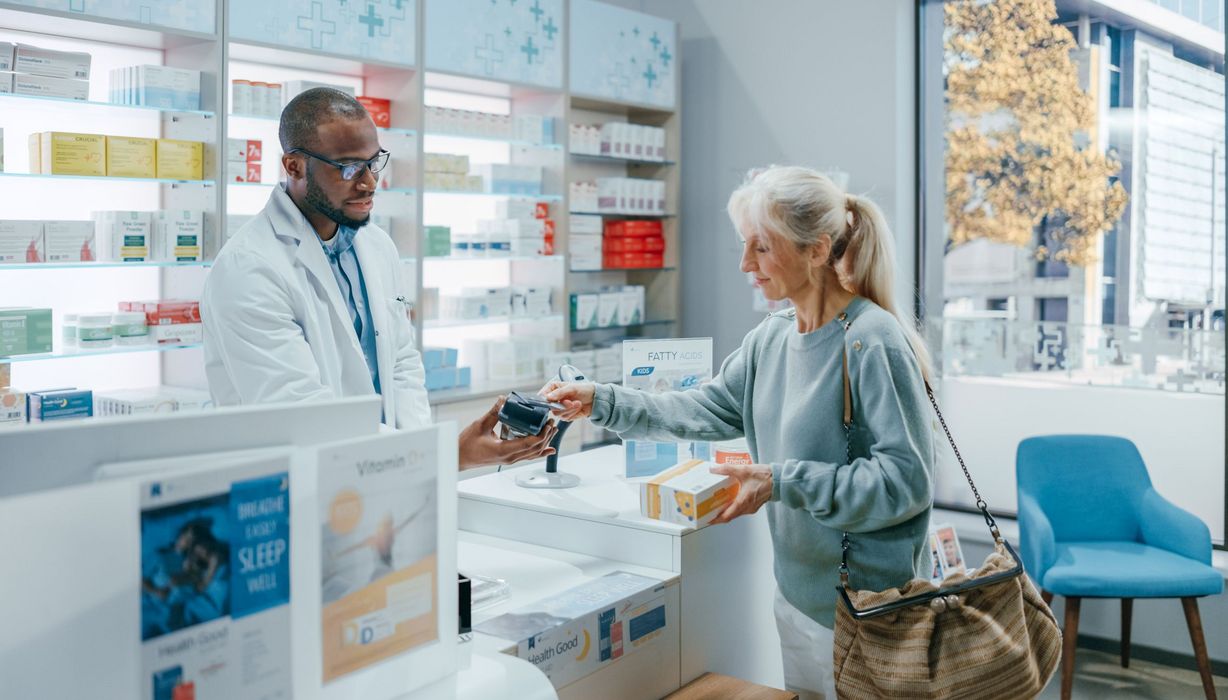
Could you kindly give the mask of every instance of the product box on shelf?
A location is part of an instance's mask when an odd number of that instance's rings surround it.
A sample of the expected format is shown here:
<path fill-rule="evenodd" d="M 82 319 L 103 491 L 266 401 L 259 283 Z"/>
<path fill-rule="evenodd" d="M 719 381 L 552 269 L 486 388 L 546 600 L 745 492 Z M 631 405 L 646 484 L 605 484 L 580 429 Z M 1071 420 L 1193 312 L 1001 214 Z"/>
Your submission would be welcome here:
<path fill-rule="evenodd" d="M 151 252 L 153 229 L 153 216 L 150 212 L 132 211 L 104 211 L 94 213 L 96 237 L 96 250 L 101 260 L 124 262 L 145 262 L 151 259 Z"/>
<path fill-rule="evenodd" d="M 511 200 L 501 200 L 496 203 L 496 216 L 501 219 L 516 220 L 547 220 L 550 216 L 548 202 L 522 199 L 515 199 Z"/>
<path fill-rule="evenodd" d="M 0 356 L 27 354 L 47 353 L 52 351 L 52 313 L 50 308 L 0 307 Z"/>
<path fill-rule="evenodd" d="M 88 99 L 88 90 L 89 86 L 88 81 L 20 73 L 14 73 L 12 77 L 12 83 L 11 92 L 15 94 L 57 98 L 84 101 Z"/>
<path fill-rule="evenodd" d="M 8 94 L 13 93 L 14 87 L 14 79 L 15 77 L 13 73 L 0 72 L 0 94 Z"/>
<path fill-rule="evenodd" d="M 46 261 L 42 221 L 0 220 L 0 264 L 9 263 L 37 263 Z"/>
<path fill-rule="evenodd" d="M 231 82 L 231 112 L 236 115 L 243 116 L 256 116 L 253 107 L 253 88 L 252 81 L 241 79 L 233 79 Z"/>
<path fill-rule="evenodd" d="M 98 260 L 95 245 L 96 229 L 94 221 L 58 220 L 43 222 L 43 235 L 46 261 L 51 263 L 62 262 L 82 262 Z"/>
<path fill-rule="evenodd" d="M 675 466 L 640 484 L 640 513 L 648 518 L 700 528 L 708 524 L 732 502 L 738 491 L 738 482 L 731 477 L 711 473 L 712 462 L 699 460 L 689 460 Z"/>
<path fill-rule="evenodd" d="M 15 389 L 0 387 L 0 430 L 8 428 L 18 427 L 26 423 L 25 406 L 26 402 L 24 393 Z"/>
<path fill-rule="evenodd" d="M 226 165 L 227 169 L 227 181 L 241 183 L 258 183 L 262 181 L 262 165 L 259 161 L 253 162 L 244 162 L 228 161 Z"/>
<path fill-rule="evenodd" d="M 585 215 L 573 214 L 569 216 L 570 232 L 573 236 L 577 234 L 594 235 L 601 235 L 603 232 L 603 218 L 599 215 Z"/>
<path fill-rule="evenodd" d="M 15 73 L 23 73 L 58 78 L 65 78 L 86 81 L 90 78 L 91 55 L 83 52 L 68 52 L 45 49 L 25 44 L 17 44 L 12 69 Z"/>
<path fill-rule="evenodd" d="M 664 267 L 664 257 L 662 252 L 627 252 L 625 253 L 603 253 L 603 266 L 608 269 L 658 269 Z"/>
<path fill-rule="evenodd" d="M 170 210 L 157 212 L 154 219 L 153 241 L 151 253 L 154 260 L 178 262 L 198 262 L 202 260 L 204 236 L 204 212 L 197 210 Z"/>
<path fill-rule="evenodd" d="M 585 330 L 600 327 L 598 321 L 599 317 L 600 295 L 593 293 L 574 293 L 570 298 L 572 330 Z"/>
<path fill-rule="evenodd" d="M 174 397 L 161 391 L 159 387 L 154 388 L 113 390 L 97 393 L 94 398 L 95 414 L 99 416 L 140 415 L 159 413 L 172 413 L 178 410 L 177 402 Z"/>
<path fill-rule="evenodd" d="M 424 257 L 438 257 L 451 255 L 452 249 L 452 239 L 451 228 L 447 226 L 424 226 L 423 230 L 424 236 Z"/>
<path fill-rule="evenodd" d="M 573 233 L 570 238 L 570 268 L 575 271 L 590 271 L 602 269 L 602 237 L 598 235 L 577 235 Z"/>
<path fill-rule="evenodd" d="M 156 162 L 157 140 L 149 138 L 106 136 L 106 174 L 113 177 L 156 178 Z"/>
<path fill-rule="evenodd" d="M 140 65 L 127 68 L 132 74 L 134 104 L 174 110 L 199 110 L 201 98 L 200 71 L 156 65 Z"/>
<path fill-rule="evenodd" d="M 183 344 L 200 343 L 204 339 L 198 300 L 187 300 L 167 299 L 169 300 L 123 302 L 119 304 L 119 311 L 144 311 L 149 328 L 151 340 L 160 344 Z"/>
<path fill-rule="evenodd" d="M 430 173 L 451 173 L 465 176 L 470 171 L 470 158 L 466 155 L 426 152 L 424 156 L 424 171 Z"/>
<path fill-rule="evenodd" d="M 662 222 L 655 220 L 621 220 L 605 222 L 604 235 L 608 237 L 663 237 L 663 231 Z"/>
<path fill-rule="evenodd" d="M 438 346 L 440 347 L 425 346 L 422 352 L 422 360 L 424 369 L 428 370 L 446 367 L 456 367 L 458 359 L 458 348 Z"/>
<path fill-rule="evenodd" d="M 284 82 L 281 86 L 281 105 L 279 105 L 278 111 L 292 100 L 296 96 L 310 89 L 321 87 L 326 87 L 335 89 L 345 93 L 352 97 L 356 96 L 355 88 L 347 86 L 307 80 L 292 80 Z"/>
<path fill-rule="evenodd" d="M 358 96 L 357 99 L 365 108 L 377 127 L 387 128 L 391 127 L 391 103 L 389 99 L 365 96 Z"/>
<path fill-rule="evenodd" d="M 203 143 L 198 141 L 191 141 L 171 139 L 157 139 L 156 166 L 157 177 L 163 179 L 192 180 L 203 180 Z"/>
<path fill-rule="evenodd" d="M 11 384 L 11 364 L 6 362 L 0 362 L 0 389 L 8 388 Z"/>
<path fill-rule="evenodd" d="M 7 42 L 0 42 L 0 71 L 7 72 L 13 71 L 15 48 L 15 44 Z"/>
<path fill-rule="evenodd" d="M 29 144 L 31 172 L 44 174 L 90 176 L 106 176 L 106 137 L 98 134 L 86 134 L 62 132 L 42 132 L 29 135 Z"/>
<path fill-rule="evenodd" d="M 597 327 L 609 327 L 618 325 L 619 309 L 621 301 L 621 291 L 606 292 L 599 293 Z"/>
<path fill-rule="evenodd" d="M 628 326 L 642 323 L 644 319 L 645 291 L 643 286 L 625 286 L 619 296 L 618 316 L 617 325 Z"/>
<path fill-rule="evenodd" d="M 263 143 L 260 139 L 227 138 L 226 162 L 247 163 L 260 163 L 263 158 Z"/>
<path fill-rule="evenodd" d="M 91 391 L 73 388 L 56 390 L 34 391 L 28 393 L 26 410 L 30 423 L 83 418 L 87 418 L 93 416 L 93 395 Z"/>

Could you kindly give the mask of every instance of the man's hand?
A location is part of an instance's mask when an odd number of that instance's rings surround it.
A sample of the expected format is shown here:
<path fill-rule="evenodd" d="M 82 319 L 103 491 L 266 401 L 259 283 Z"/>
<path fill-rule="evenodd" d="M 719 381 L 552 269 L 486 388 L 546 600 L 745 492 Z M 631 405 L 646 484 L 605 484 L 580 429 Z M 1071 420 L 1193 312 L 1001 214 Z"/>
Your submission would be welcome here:
<path fill-rule="evenodd" d="M 541 458 L 554 454 L 555 450 L 548 445 L 558 432 L 555 423 L 548 424 L 539 435 L 507 440 L 502 440 L 493 432 L 498 423 L 498 414 L 506 398 L 501 396 L 487 413 L 460 432 L 459 439 L 459 468 L 463 470 L 476 467 L 500 464 L 511 464 L 522 461 Z"/>
<path fill-rule="evenodd" d="M 737 481 L 738 491 L 733 502 L 722 511 L 710 524 L 726 523 L 740 516 L 755 513 L 770 500 L 772 493 L 772 468 L 768 465 L 732 465 L 726 464 L 712 467 L 710 471 L 714 474 L 729 476 Z"/>

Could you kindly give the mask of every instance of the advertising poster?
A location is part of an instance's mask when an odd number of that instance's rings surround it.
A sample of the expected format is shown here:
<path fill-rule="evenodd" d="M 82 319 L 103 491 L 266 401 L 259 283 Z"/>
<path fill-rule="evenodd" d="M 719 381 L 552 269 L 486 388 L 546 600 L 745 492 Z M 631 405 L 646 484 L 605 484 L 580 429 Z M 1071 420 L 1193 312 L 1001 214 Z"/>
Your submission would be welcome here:
<path fill-rule="evenodd" d="M 629 340 L 623 341 L 623 383 L 626 387 L 657 393 L 697 388 L 713 377 L 713 342 L 711 338 Z M 627 478 L 653 476 L 681 462 L 691 459 L 711 459 L 711 444 L 706 442 L 660 443 L 637 440 L 625 440 L 625 474 Z"/>
<path fill-rule="evenodd" d="M 531 662 L 549 677 L 555 688 L 562 688 L 633 652 L 644 648 L 663 635 L 667 622 L 666 582 L 621 571 L 616 571 L 515 611 L 498 616 L 476 626 L 477 631 L 517 643 L 517 656 Z"/>
<path fill-rule="evenodd" d="M 435 441 L 407 443 L 403 436 L 391 435 L 322 450 L 319 461 L 322 609 L 322 680 L 326 683 L 438 639 L 437 542 L 438 515 Z"/>
<path fill-rule="evenodd" d="M 180 473 L 141 482 L 140 507 L 141 558 L 140 593 L 142 699 L 148 700 L 206 700 L 240 698 L 251 700 L 289 700 L 291 696 L 290 618 L 289 457 L 259 458 L 251 463 L 205 472 Z"/>

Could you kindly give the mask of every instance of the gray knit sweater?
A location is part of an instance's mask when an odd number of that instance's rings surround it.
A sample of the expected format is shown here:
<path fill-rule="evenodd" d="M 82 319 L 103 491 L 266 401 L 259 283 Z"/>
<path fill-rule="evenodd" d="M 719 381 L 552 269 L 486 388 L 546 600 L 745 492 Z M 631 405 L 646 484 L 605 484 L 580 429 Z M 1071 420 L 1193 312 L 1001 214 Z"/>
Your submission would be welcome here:
<path fill-rule="evenodd" d="M 725 360 L 717 377 L 698 389 L 657 395 L 612 385 L 598 385 L 591 420 L 627 438 L 655 440 L 727 440 L 745 435 L 755 462 L 772 465 L 773 497 L 766 507 L 775 553 L 774 573 L 782 593 L 790 603 L 824 626 L 833 627 L 842 531 L 849 531 L 852 547 L 849 557 L 852 588 L 878 590 L 901 585 L 915 575 L 928 576 L 927 530 L 932 501 L 933 421 L 919 366 L 895 318 L 868 300 L 857 298 L 847 308 L 848 331 L 837 318 L 811 333 L 800 334 L 792 311 L 773 313 L 745 337 L 741 346 Z M 847 458 L 842 416 L 843 399 L 841 357 L 847 346 L 853 401 L 852 462 Z"/>

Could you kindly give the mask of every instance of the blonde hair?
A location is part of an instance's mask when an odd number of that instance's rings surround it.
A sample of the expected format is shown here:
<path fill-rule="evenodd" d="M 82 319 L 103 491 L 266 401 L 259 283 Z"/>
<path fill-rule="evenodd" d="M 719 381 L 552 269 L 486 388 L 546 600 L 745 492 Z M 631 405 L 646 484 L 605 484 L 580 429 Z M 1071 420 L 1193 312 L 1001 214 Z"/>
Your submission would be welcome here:
<path fill-rule="evenodd" d="M 743 184 L 732 193 L 726 208 L 730 218 L 739 231 L 757 231 L 791 242 L 800 248 L 812 246 L 825 236 L 831 240 L 831 253 L 827 263 L 836 271 L 841 283 L 849 292 L 866 298 L 893 315 L 897 320 L 918 361 L 924 378 L 928 381 L 931 373 L 930 355 L 912 317 L 905 321 L 894 302 L 895 257 L 893 236 L 879 207 L 868 198 L 846 193 L 828 177 L 813 169 L 793 166 L 772 166 L 750 171 Z M 836 266 L 842 260 L 845 264 L 845 271 Z"/>

